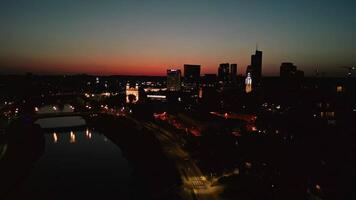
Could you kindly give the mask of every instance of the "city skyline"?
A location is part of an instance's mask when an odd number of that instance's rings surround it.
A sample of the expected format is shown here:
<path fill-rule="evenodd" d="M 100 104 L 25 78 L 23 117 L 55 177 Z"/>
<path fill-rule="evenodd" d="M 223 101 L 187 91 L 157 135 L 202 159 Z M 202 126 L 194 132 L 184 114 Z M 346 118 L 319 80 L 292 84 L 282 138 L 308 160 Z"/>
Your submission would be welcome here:
<path fill-rule="evenodd" d="M 347 199 L 354 194 L 353 162 L 356 109 L 356 57 L 354 51 L 356 40 L 356 0 L 144 0 L 0 0 L 0 162 L 0 200 L 27 199 L 110 199 L 135 200 L 218 200 L 254 199 L 273 200 L 312 200 Z"/>
<path fill-rule="evenodd" d="M 3 30 L 0 34 L 0 74 L 23 74 L 29 72 L 40 74 L 73 74 L 82 73 L 102 75 L 157 75 L 164 76 L 169 65 L 182 70 L 185 63 L 189 63 L 201 65 L 201 74 L 213 73 L 217 74 L 219 64 L 228 62 L 238 64 L 238 74 L 245 74 L 246 68 L 256 47 L 264 53 L 262 70 L 263 76 L 278 76 L 281 62 L 293 62 L 308 76 L 312 76 L 316 69 L 327 76 L 344 76 L 347 71 L 340 66 L 354 66 L 356 62 L 353 51 L 353 45 L 356 41 L 352 36 L 356 34 L 356 16 L 352 9 L 356 6 L 354 1 L 335 2 L 331 1 L 266 2 L 222 1 L 181 1 L 177 2 L 167 1 L 138 2 L 130 1 L 41 1 L 33 0 L 31 1 L 5 1 L 1 3 L 0 14 L 0 25 Z"/>

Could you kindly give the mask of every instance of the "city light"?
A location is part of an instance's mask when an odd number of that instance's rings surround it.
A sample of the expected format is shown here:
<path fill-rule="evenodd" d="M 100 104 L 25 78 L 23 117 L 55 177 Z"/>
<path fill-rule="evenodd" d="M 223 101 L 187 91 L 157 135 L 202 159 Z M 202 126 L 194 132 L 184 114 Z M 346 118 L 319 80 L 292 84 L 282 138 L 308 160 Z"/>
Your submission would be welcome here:
<path fill-rule="evenodd" d="M 104 96 L 109 97 L 112 95 L 108 92 L 103 93 L 100 95 Z"/>
<path fill-rule="evenodd" d="M 318 190 L 321 190 L 321 186 L 317 184 L 316 184 L 315 188 Z"/>
<path fill-rule="evenodd" d="M 161 0 L 157 3 L 142 1 L 121 3 L 117 1 L 76 1 L 68 5 L 58 0 L 54 6 L 46 1 L 27 0 L 1 4 L 0 15 L 5 25 L 5 36 L 0 46 L 0 109 L 0 181 L 5 183 L 6 199 L 22 198 L 39 183 L 44 192 L 54 187 L 60 191 L 52 196 L 87 198 L 82 188 L 90 190 L 91 197 L 103 197 L 107 189 L 114 189 L 114 198 L 132 196 L 130 191 L 120 188 L 120 183 L 141 182 L 134 189 L 138 199 L 191 199 L 197 200 L 216 199 L 347 199 L 353 191 L 352 176 L 353 139 L 355 128 L 356 103 L 353 46 L 356 40 L 353 24 L 344 23 L 356 18 L 356 13 L 350 3 L 337 1 L 322 3 L 292 1 L 278 4 L 256 2 L 251 4 L 238 1 L 176 2 Z M 255 41 L 261 43 L 263 51 L 248 44 Z M 54 177 L 41 177 L 52 170 L 56 172 Z M 36 23 L 24 24 L 27 18 Z M 266 16 L 271 19 L 264 23 Z M 76 176 L 68 176 L 67 171 Z"/>
<path fill-rule="evenodd" d="M 76 141 L 76 136 L 73 131 L 70 131 L 70 141 L 68 142 L 73 143 L 77 142 Z"/>
<path fill-rule="evenodd" d="M 341 92 L 343 92 L 343 87 L 341 86 L 337 86 L 336 89 L 336 91 L 340 93 Z"/>
<path fill-rule="evenodd" d="M 91 139 L 92 137 L 92 133 L 88 130 L 90 129 L 86 129 L 85 135 L 87 139 Z"/>
<path fill-rule="evenodd" d="M 54 132 L 53 135 L 53 142 L 56 143 L 58 142 L 58 137 L 57 133 Z"/>
<path fill-rule="evenodd" d="M 166 99 L 166 96 L 164 95 L 147 95 L 147 98 L 158 99 Z"/>
<path fill-rule="evenodd" d="M 245 80 L 245 92 L 248 93 L 252 92 L 252 78 L 250 73 L 247 73 L 247 76 Z"/>

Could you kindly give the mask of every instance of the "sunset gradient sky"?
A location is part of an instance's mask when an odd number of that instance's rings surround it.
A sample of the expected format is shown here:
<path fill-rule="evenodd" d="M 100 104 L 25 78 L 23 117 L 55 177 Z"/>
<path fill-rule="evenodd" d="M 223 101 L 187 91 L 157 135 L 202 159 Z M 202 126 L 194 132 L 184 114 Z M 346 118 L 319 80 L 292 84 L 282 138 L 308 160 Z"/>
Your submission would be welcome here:
<path fill-rule="evenodd" d="M 330 76 L 340 76 L 346 72 L 338 66 L 354 66 L 356 62 L 356 1 L 303 0 L 291 1 L 193 0 L 39 0 L 0 0 L 0 73 L 24 73 L 29 72 L 46 74 L 67 73 L 149 75 L 164 75 L 168 67 L 183 68 L 183 63 L 202 64 L 202 73 L 216 73 L 218 64 L 223 62 L 238 63 L 238 73 L 243 73 L 250 61 L 250 56 L 256 48 L 256 42 L 263 53 L 263 75 L 278 75 L 280 63 L 286 61 L 293 62 L 309 76 L 317 68 Z"/>

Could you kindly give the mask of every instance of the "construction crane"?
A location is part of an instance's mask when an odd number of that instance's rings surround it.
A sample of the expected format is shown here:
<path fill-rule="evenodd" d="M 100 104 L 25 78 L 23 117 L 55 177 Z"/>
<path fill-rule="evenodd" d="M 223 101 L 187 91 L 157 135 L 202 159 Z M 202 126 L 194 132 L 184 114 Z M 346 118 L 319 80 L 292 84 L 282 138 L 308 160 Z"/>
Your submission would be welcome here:
<path fill-rule="evenodd" d="M 356 70 L 356 67 L 354 66 L 352 67 L 342 66 L 339 68 L 343 68 L 348 70 L 347 76 L 350 77 L 352 76 L 352 71 Z"/>

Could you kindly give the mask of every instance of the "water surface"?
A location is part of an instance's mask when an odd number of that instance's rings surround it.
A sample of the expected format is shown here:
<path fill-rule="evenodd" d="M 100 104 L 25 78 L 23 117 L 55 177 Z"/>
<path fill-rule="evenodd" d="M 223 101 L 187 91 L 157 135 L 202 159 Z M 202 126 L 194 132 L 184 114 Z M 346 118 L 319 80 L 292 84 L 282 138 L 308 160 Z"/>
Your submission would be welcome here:
<path fill-rule="evenodd" d="M 115 196 L 121 199 L 130 199 L 130 190 L 129 188 L 131 175 L 131 169 L 126 159 L 122 156 L 120 148 L 98 132 L 89 129 L 85 129 L 80 131 L 50 132 L 45 134 L 45 149 L 43 154 L 35 164 L 29 175 L 23 183 L 20 190 L 22 194 L 26 194 L 29 198 L 51 199 L 70 199 L 74 197 L 81 199 L 108 199 Z"/>

